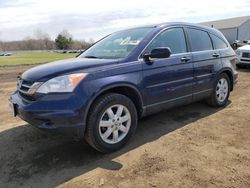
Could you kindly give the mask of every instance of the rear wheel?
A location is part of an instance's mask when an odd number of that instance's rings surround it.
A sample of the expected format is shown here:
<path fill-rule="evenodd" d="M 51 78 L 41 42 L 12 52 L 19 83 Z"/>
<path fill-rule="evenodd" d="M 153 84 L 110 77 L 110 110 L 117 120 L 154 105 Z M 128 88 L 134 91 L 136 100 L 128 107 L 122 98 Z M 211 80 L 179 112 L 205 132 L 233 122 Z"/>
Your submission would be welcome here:
<path fill-rule="evenodd" d="M 220 107 L 225 106 L 228 100 L 230 93 L 231 88 L 230 87 L 230 81 L 228 75 L 224 73 L 222 73 L 218 78 L 214 87 L 212 95 L 210 97 L 207 101 L 209 104 L 215 107 Z"/>
<path fill-rule="evenodd" d="M 123 95 L 111 93 L 112 94 L 107 94 L 100 97 L 93 105 L 90 110 L 86 132 L 85 138 L 88 143 L 97 150 L 104 153 L 114 151 L 121 148 L 126 143 L 136 130 L 137 124 L 137 112 L 134 103 L 127 97 Z"/>

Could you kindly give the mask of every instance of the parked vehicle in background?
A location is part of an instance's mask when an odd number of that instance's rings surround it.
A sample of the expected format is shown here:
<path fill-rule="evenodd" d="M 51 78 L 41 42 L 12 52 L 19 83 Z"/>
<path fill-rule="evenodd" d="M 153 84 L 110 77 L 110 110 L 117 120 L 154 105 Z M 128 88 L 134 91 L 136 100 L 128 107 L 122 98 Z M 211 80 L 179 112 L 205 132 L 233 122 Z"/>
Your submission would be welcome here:
<path fill-rule="evenodd" d="M 245 45 L 250 45 L 250 40 L 245 40 L 243 41 L 237 40 L 232 44 L 232 48 L 236 50 L 238 48 Z"/>
<path fill-rule="evenodd" d="M 76 131 L 79 137 L 84 137 L 89 144 L 100 152 L 112 152 L 122 147 L 135 132 L 139 118 L 149 115 L 174 106 L 178 106 L 205 99 L 211 105 L 215 107 L 222 107 L 226 105 L 230 94 L 237 81 L 238 74 L 235 68 L 237 60 L 236 54 L 221 32 L 212 28 L 186 23 L 168 23 L 150 26 L 134 28 L 113 33 L 104 38 L 89 48 L 76 58 L 41 65 L 24 72 L 18 80 L 18 89 L 10 98 L 10 106 L 15 117 L 17 115 L 32 125 L 41 129 L 51 131 L 55 130 Z"/>
<path fill-rule="evenodd" d="M 14 53 L 8 52 L 0 52 L 0 56 L 12 56 L 13 54 Z"/>
<path fill-rule="evenodd" d="M 242 68 L 246 66 L 250 65 L 250 45 L 247 45 L 243 46 L 237 49 L 236 52 L 238 60 L 238 62 L 237 66 L 240 68 Z"/>
<path fill-rule="evenodd" d="M 81 53 L 85 50 L 83 49 L 79 50 L 54 50 L 54 52 L 59 53 Z"/>

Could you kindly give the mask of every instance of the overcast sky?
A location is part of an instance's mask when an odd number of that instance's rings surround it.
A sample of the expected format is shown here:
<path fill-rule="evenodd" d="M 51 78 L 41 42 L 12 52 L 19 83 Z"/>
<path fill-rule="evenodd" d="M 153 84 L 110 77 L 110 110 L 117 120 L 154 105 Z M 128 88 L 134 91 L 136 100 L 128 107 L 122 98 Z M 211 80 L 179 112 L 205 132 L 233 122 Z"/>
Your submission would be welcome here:
<path fill-rule="evenodd" d="M 29 36 L 33 36 L 36 30 L 41 30 L 49 34 L 52 39 L 62 30 L 66 29 L 72 34 L 74 39 L 87 39 L 92 38 L 96 40 L 111 32 L 116 31 L 123 28 L 154 23 L 159 23 L 171 21 L 179 21 L 192 22 L 196 23 L 206 21 L 241 16 L 250 15 L 250 0 L 166 0 L 91 0 L 0 0 L 0 40 L 19 40 Z"/>

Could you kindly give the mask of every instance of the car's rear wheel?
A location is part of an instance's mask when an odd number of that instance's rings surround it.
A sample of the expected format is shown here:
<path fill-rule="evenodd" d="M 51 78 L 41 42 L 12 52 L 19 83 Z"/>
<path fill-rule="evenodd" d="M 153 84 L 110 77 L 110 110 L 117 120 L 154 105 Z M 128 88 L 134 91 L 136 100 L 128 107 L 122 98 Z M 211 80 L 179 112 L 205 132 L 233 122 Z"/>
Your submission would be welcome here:
<path fill-rule="evenodd" d="M 213 92 L 209 99 L 207 101 L 209 104 L 215 107 L 221 107 L 226 105 L 227 104 L 230 93 L 231 88 L 230 81 L 229 77 L 225 73 L 221 73 L 223 74 L 220 74 L 216 81 L 215 85 L 214 86 Z"/>
<path fill-rule="evenodd" d="M 104 153 L 114 151 L 121 148 L 126 143 L 136 130 L 137 124 L 137 112 L 134 103 L 127 97 L 123 95 L 111 93 L 112 94 L 107 94 L 102 96 L 95 102 L 91 108 L 89 113 L 86 131 L 85 138 L 88 143 L 97 150 Z"/>

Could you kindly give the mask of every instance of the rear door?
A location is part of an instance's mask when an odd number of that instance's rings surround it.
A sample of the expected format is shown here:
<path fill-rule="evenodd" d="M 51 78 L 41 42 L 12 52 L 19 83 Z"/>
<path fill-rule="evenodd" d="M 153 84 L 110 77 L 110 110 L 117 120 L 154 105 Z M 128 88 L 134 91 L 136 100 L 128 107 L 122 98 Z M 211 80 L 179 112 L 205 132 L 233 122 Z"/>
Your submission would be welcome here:
<path fill-rule="evenodd" d="M 146 105 L 149 107 L 160 107 L 161 104 L 166 107 L 171 106 L 170 102 L 175 105 L 179 102 L 187 102 L 192 100 L 193 69 L 192 58 L 191 54 L 188 51 L 186 43 L 186 40 L 183 28 L 179 27 L 173 27 L 175 28 L 170 28 L 163 31 L 159 34 L 152 41 L 143 53 L 149 53 L 153 49 L 161 47 L 169 47 L 172 53 L 169 58 L 159 59 L 153 59 L 152 63 L 148 63 L 142 60 L 143 62 L 143 73 L 144 77 L 143 81 L 144 87 L 144 93 L 146 97 Z"/>
<path fill-rule="evenodd" d="M 212 40 L 214 48 L 215 49 L 219 51 L 220 57 L 222 59 L 227 57 L 232 56 L 232 52 L 231 49 L 227 48 L 229 47 L 225 41 L 221 38 L 215 35 L 210 33 L 210 36 Z"/>
<path fill-rule="evenodd" d="M 216 70 L 218 70 L 221 66 L 220 54 L 219 51 L 213 48 L 212 40 L 207 32 L 203 30 L 195 28 L 186 28 L 187 33 L 189 41 L 191 52 L 192 50 L 192 55 L 194 67 L 194 78 L 193 95 L 193 99 L 196 100 L 203 98 L 210 95 L 212 92 L 214 82 L 216 75 Z"/>

